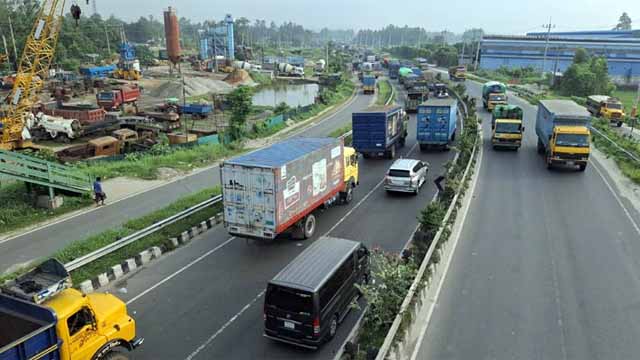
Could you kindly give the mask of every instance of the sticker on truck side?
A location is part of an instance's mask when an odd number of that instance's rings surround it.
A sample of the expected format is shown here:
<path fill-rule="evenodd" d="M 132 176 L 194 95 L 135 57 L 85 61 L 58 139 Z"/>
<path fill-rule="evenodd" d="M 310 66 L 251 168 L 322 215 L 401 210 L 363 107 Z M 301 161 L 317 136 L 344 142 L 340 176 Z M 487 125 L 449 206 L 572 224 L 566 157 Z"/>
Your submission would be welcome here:
<path fill-rule="evenodd" d="M 327 163 L 326 159 L 322 159 L 312 165 L 313 183 L 313 196 L 316 196 L 327 189 Z"/>
<path fill-rule="evenodd" d="M 283 191 L 283 195 L 285 204 L 285 209 L 287 209 L 296 203 L 300 200 L 300 183 L 295 176 L 287 181 L 286 187 Z"/>
<path fill-rule="evenodd" d="M 331 159 L 333 159 L 339 156 L 341 152 L 341 148 L 339 146 L 334 148 L 331 151 Z"/>

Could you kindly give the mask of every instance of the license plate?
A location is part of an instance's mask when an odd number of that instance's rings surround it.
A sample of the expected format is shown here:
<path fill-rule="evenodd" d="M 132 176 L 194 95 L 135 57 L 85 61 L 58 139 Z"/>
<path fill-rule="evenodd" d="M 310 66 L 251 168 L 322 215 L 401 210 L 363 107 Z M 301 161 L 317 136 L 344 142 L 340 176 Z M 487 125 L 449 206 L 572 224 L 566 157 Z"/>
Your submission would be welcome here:
<path fill-rule="evenodd" d="M 292 322 L 288 321 L 284 321 L 284 327 L 290 329 L 295 329 L 295 324 Z"/>

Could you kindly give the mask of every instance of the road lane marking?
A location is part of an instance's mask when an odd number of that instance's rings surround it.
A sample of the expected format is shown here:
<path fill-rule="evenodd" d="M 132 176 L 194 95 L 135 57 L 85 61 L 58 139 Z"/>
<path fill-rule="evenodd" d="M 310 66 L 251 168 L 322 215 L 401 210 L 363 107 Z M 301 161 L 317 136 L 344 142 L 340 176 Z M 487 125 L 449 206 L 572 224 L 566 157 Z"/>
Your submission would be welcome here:
<path fill-rule="evenodd" d="M 232 236 L 223 243 L 208 251 L 199 257 L 189 263 L 178 270 L 139 294 L 125 303 L 129 306 L 131 304 L 150 292 L 154 290 L 165 283 L 191 267 L 204 259 L 210 255 L 216 252 L 228 244 L 236 238 Z"/>
<path fill-rule="evenodd" d="M 211 343 L 228 327 L 239 317 L 255 303 L 265 294 L 266 290 L 261 291 L 251 302 L 246 305 L 236 314 L 231 318 L 202 344 L 184 360 L 192 360 L 203 350 Z"/>

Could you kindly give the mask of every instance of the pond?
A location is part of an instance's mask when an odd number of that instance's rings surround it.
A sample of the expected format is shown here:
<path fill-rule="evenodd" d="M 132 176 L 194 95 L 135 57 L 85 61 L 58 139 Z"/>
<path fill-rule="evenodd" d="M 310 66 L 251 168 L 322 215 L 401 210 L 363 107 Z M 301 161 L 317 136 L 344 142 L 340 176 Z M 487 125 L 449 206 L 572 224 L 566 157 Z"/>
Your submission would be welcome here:
<path fill-rule="evenodd" d="M 263 88 L 252 97 L 253 105 L 264 106 L 270 106 L 274 107 L 283 102 L 284 102 L 290 107 L 306 106 L 313 104 L 319 91 L 319 84 L 298 84 L 276 83 L 278 84 Z"/>

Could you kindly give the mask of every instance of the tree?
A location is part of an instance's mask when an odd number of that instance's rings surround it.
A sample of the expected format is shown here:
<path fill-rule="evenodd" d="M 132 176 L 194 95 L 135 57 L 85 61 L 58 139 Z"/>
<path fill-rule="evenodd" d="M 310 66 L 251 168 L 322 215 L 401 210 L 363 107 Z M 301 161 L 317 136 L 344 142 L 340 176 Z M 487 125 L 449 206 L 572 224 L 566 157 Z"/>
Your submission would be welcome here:
<path fill-rule="evenodd" d="M 632 28 L 632 21 L 628 14 L 624 11 L 623 13 L 620 17 L 616 26 L 613 30 L 631 30 Z"/>
<path fill-rule="evenodd" d="M 236 89 L 227 95 L 227 99 L 230 104 L 231 111 L 230 126 L 230 135 L 233 140 L 240 140 L 245 132 L 246 124 L 246 120 L 251 111 L 252 105 L 252 98 L 253 92 L 251 88 L 246 86 L 241 86 Z"/>
<path fill-rule="evenodd" d="M 575 53 L 574 56 L 574 64 L 583 64 L 588 62 L 589 60 L 589 55 L 585 48 L 578 48 Z"/>
<path fill-rule="evenodd" d="M 586 50 L 582 49 L 577 49 L 575 54 L 573 63 L 564 73 L 557 87 L 564 96 L 587 96 L 597 94 L 609 95 L 615 89 L 615 85 L 611 81 L 608 74 L 608 67 L 606 58 L 602 57 L 590 57 Z"/>

